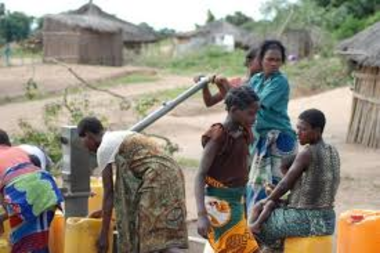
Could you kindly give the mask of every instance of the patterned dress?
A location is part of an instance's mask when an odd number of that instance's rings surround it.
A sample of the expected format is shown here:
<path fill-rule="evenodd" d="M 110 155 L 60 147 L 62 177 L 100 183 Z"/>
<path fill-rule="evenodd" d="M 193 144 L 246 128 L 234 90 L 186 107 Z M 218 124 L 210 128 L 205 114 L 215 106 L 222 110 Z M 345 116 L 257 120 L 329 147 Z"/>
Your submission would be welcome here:
<path fill-rule="evenodd" d="M 8 215 L 11 230 L 10 237 L 10 241 L 12 245 L 12 253 L 21 253 L 28 252 L 43 253 L 48 252 L 48 244 L 49 230 L 54 214 L 56 208 L 58 208 L 63 201 L 63 197 L 52 176 L 47 172 L 42 170 L 31 163 L 28 156 L 22 149 L 15 147 L 0 147 L 0 194 L 2 202 Z"/>
<path fill-rule="evenodd" d="M 149 138 L 139 134 L 134 134 L 131 136 L 127 137 L 121 145 L 115 159 L 116 168 L 115 205 L 117 228 L 119 235 L 118 252 L 122 253 L 127 252 L 135 253 L 158 252 L 171 247 L 188 248 L 188 240 L 186 222 L 186 215 L 184 179 L 181 169 L 173 159 L 163 154 L 156 144 Z"/>
<path fill-rule="evenodd" d="M 249 85 L 255 90 L 260 99 L 261 107 L 257 115 L 257 122 L 253 130 L 255 132 L 256 142 L 251 147 L 250 153 L 253 158 L 250 171 L 249 180 L 247 187 L 247 201 L 248 215 L 250 215 L 252 208 L 258 201 L 267 197 L 265 187 L 267 184 L 276 185 L 283 177 L 280 168 L 281 161 L 290 157 L 297 153 L 298 146 L 296 136 L 291 124 L 288 112 L 288 105 L 290 93 L 290 86 L 285 75 L 278 71 L 267 77 L 262 73 L 257 74 L 251 78 Z"/>
<path fill-rule="evenodd" d="M 209 170 L 206 178 L 205 201 L 206 210 L 211 224 L 211 228 L 208 236 L 209 242 L 215 253 L 250 253 L 258 251 L 258 244 L 249 230 L 246 218 L 245 199 L 246 183 L 248 179 L 248 157 L 249 153 L 248 146 L 252 139 L 252 135 L 249 129 L 241 128 L 239 136 L 235 132 L 231 132 L 221 124 L 214 124 L 202 137 L 202 145 L 206 146 L 209 141 L 219 142 L 220 148 Z"/>

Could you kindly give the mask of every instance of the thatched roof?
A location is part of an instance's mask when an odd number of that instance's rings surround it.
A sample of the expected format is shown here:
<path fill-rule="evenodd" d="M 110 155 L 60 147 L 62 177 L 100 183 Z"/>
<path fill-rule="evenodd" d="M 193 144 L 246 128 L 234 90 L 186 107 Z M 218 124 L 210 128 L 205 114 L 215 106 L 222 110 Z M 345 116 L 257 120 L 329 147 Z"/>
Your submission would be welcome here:
<path fill-rule="evenodd" d="M 380 22 L 377 23 L 362 31 L 350 38 L 341 42 L 337 48 L 339 53 L 345 56 L 350 60 L 354 61 L 359 64 L 365 66 L 373 66 L 380 67 Z"/>
<path fill-rule="evenodd" d="M 151 31 L 138 26 L 128 22 L 120 19 L 113 15 L 109 14 L 105 12 L 99 7 L 92 3 L 89 3 L 84 5 L 77 10 L 58 14 L 54 15 L 49 15 L 45 16 L 45 19 L 52 19 L 73 27 L 78 27 L 95 31 L 100 32 L 106 32 L 113 33 L 122 30 L 124 42 L 153 42 L 157 40 L 157 36 Z"/>
<path fill-rule="evenodd" d="M 262 38 L 261 39 L 257 36 L 256 36 L 251 32 L 241 28 L 222 20 L 218 20 L 210 23 L 197 29 L 198 30 L 182 33 L 175 34 L 177 38 L 185 38 L 198 37 L 214 35 L 223 34 L 231 34 L 234 38 L 236 43 L 248 47 L 252 46 L 256 46 L 260 43 Z"/>

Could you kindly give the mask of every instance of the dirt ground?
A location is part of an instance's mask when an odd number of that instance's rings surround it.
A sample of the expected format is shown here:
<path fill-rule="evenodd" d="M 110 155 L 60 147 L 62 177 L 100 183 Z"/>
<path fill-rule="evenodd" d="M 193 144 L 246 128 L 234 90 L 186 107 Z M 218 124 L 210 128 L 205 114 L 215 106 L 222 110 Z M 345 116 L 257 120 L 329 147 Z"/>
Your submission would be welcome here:
<path fill-rule="evenodd" d="M 64 67 L 59 65 L 36 63 L 38 64 L 17 66 L 6 68 L 4 67 L 0 68 L 0 100 L 25 95 L 25 85 L 31 77 L 39 85 L 38 89 L 44 92 L 42 93 L 52 93 L 64 90 L 66 88 L 78 84 L 78 80 Z M 82 77 L 89 82 L 98 82 L 134 73 L 152 73 L 153 69 L 129 66 L 124 66 L 119 68 L 102 66 L 74 65 L 66 65 L 72 68 Z"/>
<path fill-rule="evenodd" d="M 289 110 L 293 124 L 295 124 L 299 113 L 305 109 L 318 108 L 325 112 L 327 119 L 325 134 L 326 141 L 336 145 L 341 155 L 341 183 L 336 203 L 336 209 L 338 213 L 351 209 L 380 209 L 380 199 L 377 192 L 380 188 L 380 167 L 379 150 L 371 150 L 357 145 L 347 144 L 345 140 L 349 121 L 352 97 L 349 88 L 340 88 L 324 93 L 291 100 Z M 161 119 L 148 129 L 147 132 L 159 134 L 167 137 L 180 146 L 179 156 L 195 159 L 199 159 L 202 151 L 200 144 L 200 135 L 213 123 L 223 121 L 225 114 L 222 105 L 206 110 L 199 97 L 191 99 L 177 108 L 169 115 Z M 36 126 L 43 127 L 42 118 L 42 111 L 45 104 L 58 101 L 59 97 L 49 98 L 49 99 L 8 104 L 0 106 L 0 128 L 13 133 L 18 132 L 17 121 L 21 118 L 29 121 Z M 107 115 L 112 129 L 124 128 L 137 121 L 136 115 L 129 111 L 120 111 L 116 100 L 111 98 L 107 95 L 92 91 L 87 94 L 90 101 L 92 110 Z M 164 76 L 154 83 L 132 84 L 122 86 L 112 87 L 110 90 L 132 97 L 161 90 L 191 85 L 191 77 Z M 187 196 L 188 218 L 193 220 L 196 216 L 193 189 L 193 184 L 196 168 L 185 168 Z M 9 71 L 0 70 L 0 95 L 4 92 L 17 94 L 16 88 L 11 85 L 18 78 L 23 80 L 27 77 L 16 76 L 17 69 Z M 73 81 L 68 76 L 57 78 L 56 74 L 66 70 L 49 67 L 45 79 L 54 86 L 46 89 L 55 89 Z M 99 71 L 89 67 L 81 66 L 81 71 L 90 77 L 97 78 L 102 78 L 100 72 L 107 68 L 99 67 Z M 121 73 L 122 68 L 117 71 L 112 69 L 112 73 Z M 81 99 L 80 95 L 75 95 L 72 99 Z M 63 124 L 66 119 L 62 119 Z"/>

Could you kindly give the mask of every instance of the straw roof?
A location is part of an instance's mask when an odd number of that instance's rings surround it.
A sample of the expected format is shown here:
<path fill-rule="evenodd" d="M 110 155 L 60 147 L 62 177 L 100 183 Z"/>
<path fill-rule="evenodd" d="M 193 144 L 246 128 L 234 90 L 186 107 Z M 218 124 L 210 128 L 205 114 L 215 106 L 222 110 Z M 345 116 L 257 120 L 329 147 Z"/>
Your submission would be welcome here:
<path fill-rule="evenodd" d="M 128 22 L 120 19 L 113 15 L 106 13 L 100 8 L 91 2 L 84 5 L 77 10 L 58 14 L 54 15 L 48 15 L 44 17 L 47 19 L 51 19 L 62 23 L 72 27 L 77 27 L 85 29 L 88 29 L 99 32 L 114 33 L 122 30 L 124 42 L 153 42 L 158 40 L 157 36 L 151 31 L 138 26 Z"/>
<path fill-rule="evenodd" d="M 198 30 L 182 33 L 175 34 L 179 38 L 184 38 L 199 37 L 212 35 L 223 34 L 231 34 L 234 38 L 236 42 L 242 45 L 249 47 L 255 45 L 257 46 L 261 41 L 258 36 L 254 36 L 251 32 L 236 26 L 232 24 L 222 20 L 218 20 L 210 23 L 197 29 Z"/>
<path fill-rule="evenodd" d="M 350 38 L 341 42 L 337 48 L 339 53 L 343 55 L 348 59 L 356 62 L 361 65 L 366 66 L 380 67 L 380 22 L 377 23 L 362 31 Z"/>

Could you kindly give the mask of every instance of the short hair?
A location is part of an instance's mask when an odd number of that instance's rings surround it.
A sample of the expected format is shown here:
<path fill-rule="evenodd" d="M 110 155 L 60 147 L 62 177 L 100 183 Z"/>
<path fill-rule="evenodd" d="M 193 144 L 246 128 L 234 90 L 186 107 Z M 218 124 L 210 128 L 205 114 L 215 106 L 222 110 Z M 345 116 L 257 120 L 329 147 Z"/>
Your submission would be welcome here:
<path fill-rule="evenodd" d="M 34 166 L 41 168 L 41 162 L 40 160 L 37 156 L 30 154 L 28 155 L 31 162 Z"/>
<path fill-rule="evenodd" d="M 255 102 L 259 102 L 259 98 L 257 94 L 255 93 L 254 89 L 247 85 L 242 85 L 242 86 L 235 88 L 231 88 L 228 92 L 225 99 L 226 110 L 230 110 L 232 106 L 236 106 L 237 107 L 241 110 L 248 108 L 248 106 Z"/>
<path fill-rule="evenodd" d="M 8 135 L 7 132 L 1 129 L 0 130 L 0 145 L 12 146 L 11 145 L 11 143 Z"/>
<path fill-rule="evenodd" d="M 320 128 L 322 134 L 325 128 L 326 120 L 325 116 L 323 112 L 317 109 L 309 109 L 304 111 L 299 115 L 299 119 L 304 121 L 308 123 L 313 129 L 318 128 Z"/>
<path fill-rule="evenodd" d="M 259 50 L 259 54 L 258 58 L 260 63 L 262 62 L 267 51 L 275 49 L 280 51 L 282 59 L 282 63 L 285 63 L 286 61 L 286 49 L 284 45 L 278 40 L 265 40 L 261 45 Z"/>
<path fill-rule="evenodd" d="M 258 51 L 260 50 L 256 47 L 251 47 L 247 52 L 245 56 L 245 62 L 244 64 L 247 68 L 249 64 L 252 60 L 254 60 L 258 55 Z"/>
<path fill-rule="evenodd" d="M 79 123 L 77 127 L 78 135 L 81 137 L 85 137 L 85 136 L 87 132 L 92 133 L 97 135 L 104 131 L 104 128 L 100 120 L 95 117 L 84 117 Z"/>

